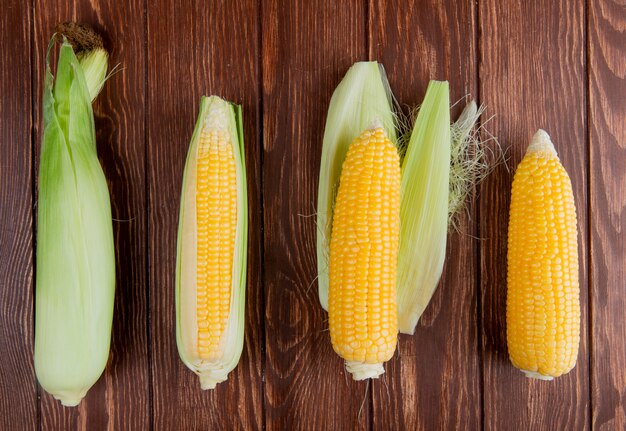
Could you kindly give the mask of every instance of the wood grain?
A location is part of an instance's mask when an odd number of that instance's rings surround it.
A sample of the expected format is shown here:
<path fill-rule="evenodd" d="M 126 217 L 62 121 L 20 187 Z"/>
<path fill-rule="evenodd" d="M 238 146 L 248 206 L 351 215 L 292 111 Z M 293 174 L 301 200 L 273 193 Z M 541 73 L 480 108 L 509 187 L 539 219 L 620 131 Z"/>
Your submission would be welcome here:
<path fill-rule="evenodd" d="M 587 150 L 585 120 L 585 66 L 584 5 L 582 1 L 568 2 L 502 2 L 498 0 L 480 1 L 480 91 L 482 102 L 497 115 L 491 123 L 491 129 L 508 151 L 509 171 L 502 165 L 488 179 L 481 191 L 479 215 L 482 243 L 480 261 L 483 360 L 484 366 L 484 429 L 524 430 L 529 429 L 589 429 L 589 381 L 587 335 L 587 205 Z M 573 371 L 551 382 L 528 379 L 509 363 L 506 340 L 506 243 L 511 184 L 515 168 L 521 159 L 533 134 L 541 127 L 551 135 L 561 159 L 572 180 L 578 213 L 581 301 L 581 341 L 577 365 Z"/>
<path fill-rule="evenodd" d="M 149 425 L 149 396 L 147 326 L 147 281 L 145 163 L 144 125 L 145 119 L 143 102 L 145 95 L 145 41 L 143 1 L 137 0 L 119 3 L 113 0 L 96 3 L 35 0 L 35 27 L 34 64 L 37 137 L 37 149 L 41 138 L 41 112 L 39 108 L 42 95 L 45 52 L 56 23 L 71 20 L 91 24 L 104 38 L 106 47 L 110 53 L 110 67 L 119 64 L 121 69 L 109 79 L 94 105 L 94 111 L 98 152 L 109 186 L 111 200 L 116 253 L 116 290 L 110 358 L 104 373 L 77 408 L 66 408 L 41 389 L 41 429 L 103 429 L 127 430 L 146 429 Z"/>
<path fill-rule="evenodd" d="M 624 225 L 626 210 L 626 4 L 621 0 L 551 2 L 487 0 L 404 2 L 399 0 L 301 1 L 257 0 L 225 1 L 5 0 L 0 31 L 8 45 L 0 55 L 0 337 L 0 429 L 170 430 L 187 429 L 349 430 L 430 429 L 584 429 L 615 430 L 626 429 L 626 292 Z M 486 104 L 489 127 L 508 151 L 508 169 L 501 165 L 479 190 L 478 203 L 463 220 L 460 234 L 450 234 L 443 279 L 413 336 L 400 335 L 398 354 L 387 364 L 385 377 L 369 384 L 353 382 L 330 345 L 326 313 L 319 305 L 316 282 L 315 211 L 320 156 L 327 109 L 333 91 L 352 62 L 369 58 L 383 62 L 397 99 L 404 107 L 421 102 L 429 79 L 448 79 L 453 102 L 470 93 Z M 71 20 L 86 21 L 104 34 L 112 64 L 122 67 L 106 84 L 95 105 L 98 151 L 111 191 L 118 273 L 111 355 L 107 369 L 78 409 L 63 408 L 37 385 L 33 367 L 34 291 L 34 223 L 45 49 L 56 22 Z M 174 275 L 179 204 L 183 166 L 202 94 L 217 94 L 243 105 L 249 201 L 249 254 L 245 349 L 238 367 L 214 392 L 201 392 L 196 376 L 179 361 L 175 340 Z M 534 131 L 541 127 L 550 133 L 573 183 L 578 212 L 582 329 L 578 364 L 572 372 L 551 382 L 529 381 L 509 363 L 506 342 L 506 243 L 510 189 L 514 171 Z"/>
<path fill-rule="evenodd" d="M 623 236 L 626 225 L 626 172 L 624 168 L 626 159 L 626 102 L 626 2 L 605 0 L 589 2 L 588 38 L 589 60 L 589 117 L 590 157 L 590 198 L 591 226 L 590 286 L 592 310 L 591 319 L 591 364 L 592 424 L 594 429 L 601 430 L 626 429 L 626 323 L 624 316 L 626 297 L 624 290 L 626 283 L 626 244 Z"/>
<path fill-rule="evenodd" d="M 0 33 L 2 40 L 11 41 L 11 49 L 3 49 L 0 53 L 0 62 L 2 69 L 0 80 L 0 153 L 2 157 L 0 164 L 0 277 L 0 377 L 0 429 L 9 429 L 17 424 L 25 429 L 34 429 L 38 420 L 38 412 L 36 400 L 36 385 L 33 362 L 34 325 L 33 246 L 33 203 L 31 82 L 31 3 L 17 0 L 11 0 L 4 3 L 0 21 Z M 18 15 L 19 20 L 11 19 Z"/>
<path fill-rule="evenodd" d="M 333 351 L 328 331 L 327 314 L 319 304 L 316 282 L 316 230 L 314 217 L 323 133 L 328 105 L 333 91 L 353 61 L 366 59 L 365 4 L 361 1 L 338 2 L 326 1 L 299 2 L 270 0 L 263 3 L 262 14 L 263 100 L 264 194 L 266 329 L 266 422 L 268 430 L 332 429 L 337 430 L 367 429 L 369 425 L 369 396 L 366 383 L 355 383 L 344 369 L 343 362 Z"/>
<path fill-rule="evenodd" d="M 381 380 L 373 382 L 373 428 L 382 430 L 399 429 L 479 429 L 481 425 L 480 373 L 478 352 L 477 291 L 476 273 L 477 251 L 475 236 L 474 211 L 472 206 L 460 226 L 461 233 L 451 233 L 447 246 L 446 264 L 440 285 L 419 323 L 414 335 L 400 335 L 398 353 L 386 366 L 387 371 Z M 369 19 L 370 45 L 370 57 L 384 63 L 392 89 L 401 105 L 416 106 L 421 103 L 430 79 L 449 80 L 452 104 L 469 93 L 477 97 L 476 40 L 476 17 L 474 1 L 448 2 L 429 1 L 415 4 L 398 0 L 383 2 L 372 2 Z M 464 103 L 459 103 L 453 111 L 453 118 L 457 117 Z"/>
<path fill-rule="evenodd" d="M 259 95 L 257 51 L 259 38 L 257 1 L 249 0 L 229 3 L 219 1 L 197 2 L 191 1 L 175 2 L 163 1 L 150 2 L 148 12 L 149 70 L 148 129 L 150 210 L 150 299 L 151 307 L 152 385 L 154 397 L 154 429 L 263 429 L 262 369 L 263 301 L 261 274 L 261 223 L 259 117 Z M 174 304 L 176 247 L 179 207 L 183 170 L 189 144 L 197 115 L 201 95 L 217 95 L 242 105 L 247 164 L 249 207 L 249 242 L 245 345 L 241 360 L 226 382 L 219 384 L 214 391 L 201 391 L 197 376 L 185 367 L 179 357 L 176 345 Z"/>

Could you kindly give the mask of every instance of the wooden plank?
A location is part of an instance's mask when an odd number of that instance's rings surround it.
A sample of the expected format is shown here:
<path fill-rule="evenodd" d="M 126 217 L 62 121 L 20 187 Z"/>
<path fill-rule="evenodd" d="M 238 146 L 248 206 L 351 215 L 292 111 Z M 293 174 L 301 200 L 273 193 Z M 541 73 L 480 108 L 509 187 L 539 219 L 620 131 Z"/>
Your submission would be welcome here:
<path fill-rule="evenodd" d="M 4 49 L 0 54 L 0 64 L 4 65 L 0 82 L 0 92 L 2 99 L 0 107 L 0 152 L 2 159 L 0 166 L 0 218 L 2 225 L 0 232 L 0 317 L 0 382 L 0 429 L 34 429 L 38 419 L 36 384 L 33 363 L 34 328 L 33 323 L 34 307 L 33 288 L 33 205 L 31 79 L 31 3 L 14 0 L 9 0 L 3 7 L 0 29 L 2 40 L 11 40 L 11 49 Z"/>
<path fill-rule="evenodd" d="M 149 398 L 147 324 L 145 178 L 144 104 L 145 88 L 145 35 L 143 5 L 141 0 L 119 3 L 112 0 L 98 3 L 35 0 L 35 42 L 34 46 L 36 103 L 37 149 L 41 138 L 41 102 L 45 64 L 45 51 L 56 24 L 63 21 L 73 20 L 90 24 L 101 33 L 110 52 L 110 67 L 119 64 L 122 69 L 108 80 L 94 105 L 98 152 L 110 189 L 116 253 L 116 293 L 110 358 L 104 373 L 77 408 L 65 408 L 41 389 L 42 429 L 146 429 L 149 425 Z"/>
<path fill-rule="evenodd" d="M 493 132 L 508 151 L 508 170 L 502 165 L 490 176 L 481 191 L 479 215 L 482 243 L 480 261 L 484 395 L 484 425 L 486 429 L 589 429 L 589 388 L 587 332 L 587 224 L 587 148 L 585 122 L 585 18 L 583 1 L 567 2 L 502 2 L 498 0 L 480 1 L 480 93 L 483 101 L 496 116 L 490 124 Z M 577 366 L 571 373 L 549 382 L 528 379 L 509 363 L 506 340 L 506 244 L 511 185 L 515 168 L 522 158 L 532 136 L 539 127 L 545 129 L 552 137 L 560 157 L 572 180 L 578 213 L 581 302 L 581 341 Z"/>
<path fill-rule="evenodd" d="M 263 425 L 262 371 L 263 301 L 261 278 L 261 264 L 260 145 L 258 140 L 259 108 L 259 90 L 257 52 L 258 40 L 258 3 L 253 0 L 226 3 L 219 1 L 200 2 L 186 1 L 175 3 L 163 0 L 148 3 L 149 82 L 149 141 L 150 239 L 150 287 L 154 416 L 154 429 L 261 429 Z M 197 115 L 201 95 L 215 94 L 242 105 L 247 164 L 249 207 L 249 246 L 245 346 L 240 362 L 227 380 L 212 391 L 201 391 L 197 376 L 185 367 L 178 355 L 175 336 L 175 310 L 174 306 L 176 243 L 182 176 L 189 143 Z"/>
<path fill-rule="evenodd" d="M 420 321 L 414 335 L 399 335 L 399 352 L 386 366 L 386 374 L 381 380 L 373 382 L 373 429 L 479 429 L 481 425 L 480 376 L 478 349 L 476 264 L 477 252 L 475 236 L 474 212 L 473 206 L 462 220 L 459 233 L 451 233 L 448 240 L 446 261 L 442 281 Z M 476 17 L 474 1 L 450 2 L 431 1 L 418 5 L 398 0 L 391 0 L 386 2 L 373 2 L 370 11 L 370 57 L 381 62 L 385 65 L 392 89 L 401 105 L 415 106 L 421 103 L 430 79 L 449 80 L 452 103 L 469 94 L 477 95 L 476 56 Z M 464 104 L 460 103 L 453 110 L 452 117 L 456 118 Z"/>
<path fill-rule="evenodd" d="M 601 430 L 626 429 L 626 324 L 624 319 L 626 274 L 624 263 L 626 259 L 626 247 L 624 240 L 626 205 L 626 172 L 623 167 L 626 156 L 626 43 L 626 4 L 622 1 L 601 0 L 589 2 L 588 36 L 589 82 L 590 190 L 591 233 L 590 286 L 592 310 L 591 317 L 591 368 L 592 424 L 594 429 Z"/>
<path fill-rule="evenodd" d="M 326 1 L 301 2 L 265 1 L 262 10 L 263 36 L 262 40 L 264 120 L 263 124 L 264 162 L 265 247 L 266 319 L 266 421 L 268 430 L 289 429 L 366 429 L 369 423 L 369 397 L 366 383 L 354 383 L 344 370 L 343 361 L 333 352 L 328 331 L 327 314 L 319 305 L 316 282 L 316 231 L 314 213 L 316 204 L 318 173 L 326 114 L 332 92 L 352 63 L 366 58 L 365 21 L 365 5 L 363 1 L 338 2 Z"/>

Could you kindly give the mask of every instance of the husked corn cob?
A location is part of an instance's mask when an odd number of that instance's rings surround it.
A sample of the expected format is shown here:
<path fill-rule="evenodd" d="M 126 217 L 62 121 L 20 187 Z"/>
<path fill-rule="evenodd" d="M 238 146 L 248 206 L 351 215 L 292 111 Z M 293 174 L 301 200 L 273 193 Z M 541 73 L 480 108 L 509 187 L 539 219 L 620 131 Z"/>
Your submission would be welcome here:
<path fill-rule="evenodd" d="M 377 377 L 384 372 L 383 363 L 391 358 L 395 350 L 397 339 L 396 271 L 400 224 L 400 164 L 397 150 L 380 125 L 361 133 L 350 146 L 343 164 L 333 218 L 330 248 L 329 321 L 331 340 L 334 349 L 346 362 L 347 369 L 352 373 L 355 380 Z"/>
<path fill-rule="evenodd" d="M 243 173 L 242 149 L 237 133 L 236 121 L 232 105 L 218 97 L 203 98 L 199 119 L 187 160 L 180 221 L 177 288 L 178 340 L 180 354 L 187 366 L 200 375 L 202 387 L 207 390 L 227 378 L 227 374 L 236 364 L 239 358 L 243 336 L 243 300 L 245 281 L 245 242 L 247 214 L 245 204 L 245 177 Z"/>
<path fill-rule="evenodd" d="M 525 156 L 517 168 L 512 188 L 508 239 L 507 310 L 507 337 L 509 353 L 512 363 L 529 377 L 548 380 L 568 372 L 575 366 L 579 343 L 580 308 L 579 301 L 577 237 L 576 211 L 571 183 L 567 173 L 560 162 L 555 149 L 547 133 L 540 129 L 534 136 Z"/>
<path fill-rule="evenodd" d="M 197 249 L 197 287 L 198 357 L 203 360 L 214 360 L 221 355 L 221 342 L 228 321 L 232 283 L 232 272 L 235 237 L 237 208 L 236 199 L 237 194 L 235 164 L 229 132 L 220 122 L 219 110 L 217 115 L 209 115 L 202 130 L 198 147 L 198 171 L 196 197 Z"/>

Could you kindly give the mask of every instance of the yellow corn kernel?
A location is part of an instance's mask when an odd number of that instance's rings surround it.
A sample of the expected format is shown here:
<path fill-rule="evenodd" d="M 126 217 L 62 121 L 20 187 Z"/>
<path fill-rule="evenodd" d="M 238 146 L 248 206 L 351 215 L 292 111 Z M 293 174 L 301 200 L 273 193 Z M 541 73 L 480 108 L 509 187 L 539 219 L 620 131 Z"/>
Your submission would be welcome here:
<path fill-rule="evenodd" d="M 209 123 L 215 116 L 209 116 L 201 132 L 197 153 L 196 223 L 197 227 L 197 267 L 196 271 L 198 343 L 197 352 L 199 359 L 209 361 L 217 359 L 221 356 L 221 341 L 226 329 L 229 315 L 233 259 L 237 218 L 237 198 L 236 169 L 232 144 L 229 131 L 217 122 Z"/>
<path fill-rule="evenodd" d="M 331 340 L 334 349 L 346 362 L 347 369 L 352 373 L 355 380 L 377 377 L 384 372 L 383 363 L 390 359 L 395 351 L 397 340 L 396 272 L 400 225 L 400 164 L 397 150 L 381 126 L 360 133 L 350 146 L 343 164 L 333 217 L 330 250 L 329 321 Z"/>
<path fill-rule="evenodd" d="M 508 237 L 507 312 L 507 338 L 509 353 L 512 363 L 529 377 L 548 380 L 568 372 L 575 366 L 579 343 L 580 308 L 579 301 L 577 236 L 576 211 L 571 183 L 546 132 L 539 130 L 534 136 L 525 156 L 519 165 L 515 174 L 512 189 Z"/>

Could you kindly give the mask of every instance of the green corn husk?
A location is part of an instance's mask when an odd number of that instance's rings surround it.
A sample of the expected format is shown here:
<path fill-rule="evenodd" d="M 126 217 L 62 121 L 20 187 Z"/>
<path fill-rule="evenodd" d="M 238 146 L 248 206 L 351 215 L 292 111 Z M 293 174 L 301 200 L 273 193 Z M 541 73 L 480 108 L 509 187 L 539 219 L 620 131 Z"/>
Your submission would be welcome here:
<path fill-rule="evenodd" d="M 229 373 L 237 366 L 243 349 L 244 339 L 246 276 L 247 268 L 248 210 L 243 128 L 241 107 L 215 96 L 206 97 L 202 96 L 199 113 L 189 148 L 183 176 L 177 245 L 176 289 L 176 333 L 179 356 L 188 368 L 199 376 L 202 389 L 214 389 L 218 383 L 227 380 Z M 197 297 L 196 292 L 196 264 L 196 181 L 198 145 L 203 127 L 209 122 L 220 127 L 224 127 L 229 131 L 236 168 L 237 196 L 237 219 L 233 259 L 232 282 L 228 322 L 223 334 L 219 334 L 223 354 L 215 360 L 205 360 L 196 355 L 198 326 L 196 318 Z"/>
<path fill-rule="evenodd" d="M 43 102 L 44 128 L 40 163 L 38 208 L 35 340 L 34 362 L 37 378 L 44 389 L 67 406 L 76 406 L 103 372 L 109 356 L 115 284 L 115 261 L 111 211 L 107 183 L 97 157 L 94 120 L 91 102 L 102 87 L 106 74 L 108 54 L 99 46 L 80 57 L 89 59 L 90 66 L 85 70 L 84 64 L 78 60 L 71 45 L 64 39 L 60 49 L 55 80 L 50 67 L 50 53 L 55 44 L 53 38 L 48 49 Z"/>
<path fill-rule="evenodd" d="M 324 134 L 319 178 L 317 212 L 317 254 L 319 297 L 322 307 L 328 311 L 328 290 L 329 286 L 328 269 L 328 259 L 333 207 L 342 166 L 349 146 L 360 133 L 377 122 L 383 126 L 390 140 L 397 145 L 396 121 L 392 108 L 392 96 L 383 66 L 374 61 L 370 62 L 357 62 L 350 68 L 334 92 L 330 102 Z"/>
<path fill-rule="evenodd" d="M 448 205 L 451 156 L 450 115 L 449 90 L 447 82 L 431 81 L 415 122 L 406 150 L 402 166 L 401 205 L 401 229 L 398 259 L 397 291 L 398 311 L 398 327 L 400 332 L 412 334 L 420 317 L 434 293 L 441 276 L 445 256 L 448 227 Z"/>
<path fill-rule="evenodd" d="M 410 139 L 409 147 L 413 147 L 412 158 L 405 158 L 403 168 L 403 190 L 401 222 L 402 227 L 398 276 L 399 332 L 413 334 L 420 317 L 427 306 L 440 280 L 445 256 L 447 232 L 451 228 L 458 231 L 460 217 L 477 184 L 481 183 L 501 158 L 497 139 L 492 136 L 483 142 L 476 124 L 483 111 L 483 107 L 478 107 L 474 101 L 470 101 L 455 123 L 449 124 L 447 83 L 431 82 Z M 486 144 L 490 141 L 495 141 L 495 149 L 489 149 Z M 447 219 L 444 224 L 444 203 L 447 203 Z M 418 184 L 428 184 L 429 190 L 422 189 Z M 448 184 L 446 193 L 446 171 L 449 171 Z"/>
<path fill-rule="evenodd" d="M 392 95 L 381 65 L 375 62 L 362 62 L 354 65 L 348 72 L 334 93 L 330 104 L 324 138 L 319 182 L 317 214 L 317 250 L 319 297 L 324 309 L 328 310 L 328 250 L 333 207 L 337 185 L 348 146 L 357 135 L 372 124 L 376 118 L 380 119 L 392 141 L 398 145 L 402 160 L 401 209 L 401 229 L 398 260 L 397 282 L 398 326 L 401 333 L 413 334 L 420 317 L 427 306 L 441 278 L 445 256 L 448 228 L 458 229 L 459 216 L 477 184 L 484 180 L 497 161 L 490 160 L 488 153 L 497 156 L 497 140 L 493 137 L 483 142 L 475 126 L 483 110 L 470 101 L 457 121 L 451 125 L 448 82 L 431 81 L 409 137 L 396 138 L 396 127 L 404 128 L 394 115 L 392 109 Z M 491 140 L 496 141 L 496 151 L 489 150 L 485 143 Z"/>

